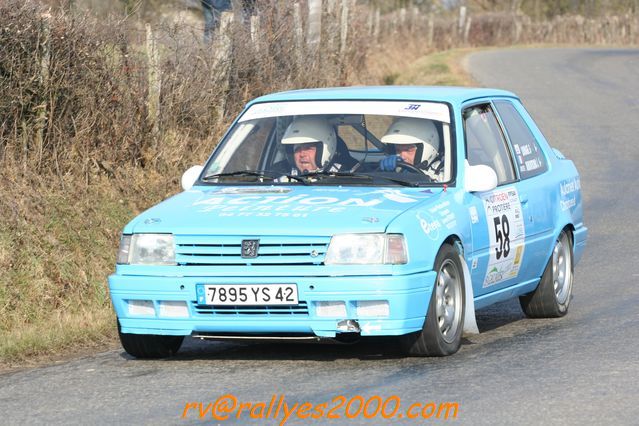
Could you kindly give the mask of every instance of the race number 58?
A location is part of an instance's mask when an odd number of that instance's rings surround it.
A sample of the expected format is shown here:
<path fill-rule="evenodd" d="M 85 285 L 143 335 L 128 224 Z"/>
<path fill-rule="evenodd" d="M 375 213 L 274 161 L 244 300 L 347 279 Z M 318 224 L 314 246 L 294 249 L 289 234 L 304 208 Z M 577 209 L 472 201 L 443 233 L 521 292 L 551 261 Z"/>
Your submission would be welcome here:
<path fill-rule="evenodd" d="M 510 226 L 506 215 L 502 215 L 501 218 L 497 216 L 492 219 L 494 219 L 495 235 L 496 242 L 499 246 L 495 248 L 496 254 L 496 259 L 500 259 L 503 255 L 504 258 L 508 257 L 510 250 L 510 240 L 509 236 L 510 230 Z"/>

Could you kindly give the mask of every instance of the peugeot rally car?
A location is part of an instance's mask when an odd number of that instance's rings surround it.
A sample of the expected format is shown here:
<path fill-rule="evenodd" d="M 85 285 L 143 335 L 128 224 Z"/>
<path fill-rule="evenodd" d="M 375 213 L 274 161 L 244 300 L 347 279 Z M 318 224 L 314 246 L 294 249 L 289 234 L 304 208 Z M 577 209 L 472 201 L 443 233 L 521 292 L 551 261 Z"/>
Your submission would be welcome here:
<path fill-rule="evenodd" d="M 580 178 L 574 164 L 550 146 L 516 95 L 501 90 L 433 87 L 359 87 L 292 91 L 268 95 L 251 101 L 236 119 L 204 165 L 191 167 L 182 177 L 183 191 L 134 218 L 123 230 L 115 273 L 109 277 L 110 294 L 117 317 L 121 341 L 125 351 L 136 357 L 166 357 L 177 352 L 185 336 L 216 339 L 349 339 L 371 336 L 394 336 L 407 355 L 432 356 L 453 355 L 460 347 L 462 332 L 477 332 L 474 310 L 516 296 L 529 317 L 559 317 L 566 314 L 571 298 L 574 267 L 584 252 L 587 233 L 583 218 Z"/>

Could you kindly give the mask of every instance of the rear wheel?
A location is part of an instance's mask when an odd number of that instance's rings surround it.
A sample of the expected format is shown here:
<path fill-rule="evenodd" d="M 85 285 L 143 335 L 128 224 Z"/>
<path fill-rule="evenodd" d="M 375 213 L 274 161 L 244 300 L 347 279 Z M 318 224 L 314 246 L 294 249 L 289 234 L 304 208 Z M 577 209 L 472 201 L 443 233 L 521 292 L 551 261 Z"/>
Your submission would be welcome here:
<path fill-rule="evenodd" d="M 172 336 L 156 335 L 134 334 L 122 333 L 119 322 L 118 323 L 118 330 L 120 341 L 125 351 L 129 354 L 137 358 L 164 358 L 172 356 L 176 354 L 181 346 L 184 336 Z"/>
<path fill-rule="evenodd" d="M 535 318 L 547 318 L 564 316 L 567 312 L 571 297 L 573 278 L 573 263 L 572 240 L 570 234 L 565 231 L 562 231 L 555 243 L 552 254 L 542 276 L 539 284 L 535 291 L 519 298 L 521 306 L 527 316 Z"/>
<path fill-rule="evenodd" d="M 406 353 L 415 356 L 446 356 L 457 352 L 461 344 L 464 316 L 465 291 L 463 271 L 459 255 L 452 245 L 444 244 L 436 257 L 435 266 L 437 274 L 425 322 L 421 331 L 400 337 L 401 345 Z"/>

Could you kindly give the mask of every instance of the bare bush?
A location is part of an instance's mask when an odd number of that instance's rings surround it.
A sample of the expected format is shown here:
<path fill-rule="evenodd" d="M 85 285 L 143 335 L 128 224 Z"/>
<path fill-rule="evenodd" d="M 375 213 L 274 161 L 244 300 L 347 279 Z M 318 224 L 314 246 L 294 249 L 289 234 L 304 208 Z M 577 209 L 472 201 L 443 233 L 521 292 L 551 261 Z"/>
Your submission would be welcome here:
<path fill-rule="evenodd" d="M 371 82 L 385 78 L 370 72 L 369 53 L 378 58 L 399 48 L 409 59 L 427 51 L 463 45 L 501 45 L 519 42 L 636 42 L 638 25 L 632 16 L 601 18 L 597 21 L 559 16 L 548 22 L 534 22 L 526 16 L 509 13 L 492 13 L 472 16 L 449 14 L 423 14 L 417 9 L 399 9 L 383 16 L 353 1 L 324 2 L 319 39 L 314 42 L 306 32 L 310 24 L 305 3 L 266 0 L 259 3 L 255 17 L 238 15 L 221 30 L 212 46 L 201 42 L 200 28 L 191 22 L 167 22 L 144 28 L 139 21 L 113 18 L 99 21 L 85 14 L 47 10 L 34 0 L 7 0 L 0 5 L 0 121 L 0 160 L 31 170 L 61 175 L 69 172 L 89 177 L 96 169 L 111 175 L 117 165 L 147 166 L 170 172 L 206 155 L 223 129 L 249 99 L 268 92 L 294 88 L 343 85 L 352 82 Z"/>
<path fill-rule="evenodd" d="M 363 67 L 367 48 L 356 40 L 364 33 L 351 29 L 346 50 L 337 51 L 333 37 L 327 37 L 328 42 L 310 51 L 295 29 L 294 3 L 275 0 L 262 2 L 259 8 L 259 28 L 252 33 L 249 22 L 235 19 L 212 46 L 200 42 L 200 34 L 191 27 L 168 24 L 153 26 L 145 33 L 142 28 L 126 20 L 97 21 L 85 15 L 81 16 L 60 10 L 50 13 L 33 1 L 10 0 L 0 5 L 0 75 L 2 79 L 0 139 L 2 159 L 32 170 L 63 174 L 67 172 L 89 174 L 89 170 L 98 168 L 110 174 L 116 164 L 174 168 L 196 153 L 202 142 L 219 136 L 220 131 L 250 98 L 276 90 L 343 84 L 350 73 L 356 73 Z M 150 101 L 151 91 L 157 89 L 157 105 Z M 362 26 L 353 12 L 349 22 Z M 324 31 L 335 31 L 328 23 Z M 202 151 L 209 151 L 213 144 L 209 143 Z"/>
<path fill-rule="evenodd" d="M 117 162 L 126 158 L 136 162 L 140 157 L 140 142 L 145 132 L 140 119 L 142 107 L 140 100 L 144 87 L 139 77 L 139 61 L 131 51 L 124 25 L 107 28 L 100 27 L 89 18 L 66 14 L 62 12 L 50 13 L 32 2 L 9 1 L 0 6 L 0 72 L 2 79 L 0 101 L 0 115 L 4 120 L 1 127 L 2 155 L 5 160 L 14 161 L 39 172 L 48 170 L 60 173 L 70 169 L 84 169 L 97 161 Z"/>

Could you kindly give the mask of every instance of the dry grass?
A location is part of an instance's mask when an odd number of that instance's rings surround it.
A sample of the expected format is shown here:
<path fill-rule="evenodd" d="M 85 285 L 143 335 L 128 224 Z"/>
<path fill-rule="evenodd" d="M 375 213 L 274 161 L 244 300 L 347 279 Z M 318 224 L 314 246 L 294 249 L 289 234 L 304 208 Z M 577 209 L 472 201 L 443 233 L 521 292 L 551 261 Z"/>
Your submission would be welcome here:
<path fill-rule="evenodd" d="M 120 231 L 126 222 L 142 210 L 164 198 L 168 191 L 177 189 L 177 179 L 169 180 L 155 172 L 128 167 L 116 169 L 114 178 L 101 175 L 92 176 L 89 185 L 69 174 L 59 181 L 54 177 L 40 177 L 32 175 L 28 179 L 19 175 L 9 176 L 11 171 L 4 169 L 0 175 L 2 186 L 0 196 L 0 367 L 60 351 L 75 351 L 85 346 L 111 342 L 115 335 L 115 321 L 108 296 L 106 278 L 113 270 L 117 243 Z"/>
<path fill-rule="evenodd" d="M 0 371 L 37 365 L 59 359 L 117 346 L 119 342 L 114 327 L 114 316 L 110 309 L 100 307 L 72 313 L 58 310 L 47 318 L 46 326 L 37 322 L 8 333 L 0 331 L 0 338 L 5 342 L 0 347 Z"/>
<path fill-rule="evenodd" d="M 464 69 L 463 62 L 464 57 L 470 53 L 481 49 L 463 48 L 434 53 L 425 56 L 410 64 L 396 80 L 396 84 L 409 85 L 432 85 L 455 86 L 472 86 L 476 84 Z"/>

